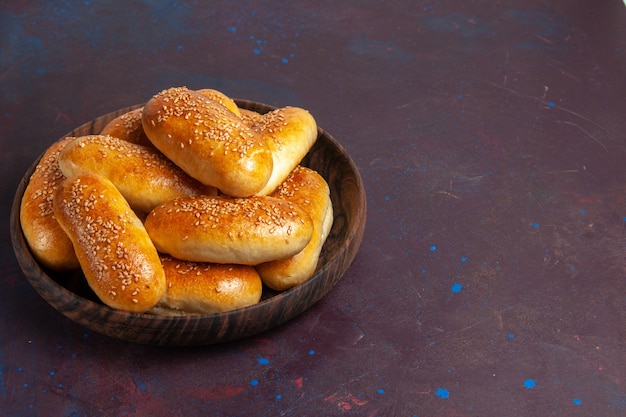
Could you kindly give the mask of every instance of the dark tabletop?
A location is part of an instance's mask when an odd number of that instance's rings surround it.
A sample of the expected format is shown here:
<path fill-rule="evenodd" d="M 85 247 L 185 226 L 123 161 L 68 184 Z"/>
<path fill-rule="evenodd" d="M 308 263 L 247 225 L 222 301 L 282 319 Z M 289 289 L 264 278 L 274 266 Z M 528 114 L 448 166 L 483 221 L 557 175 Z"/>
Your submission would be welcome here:
<path fill-rule="evenodd" d="M 409 416 L 624 416 L 626 412 L 626 9 L 620 0 L 482 0 L 229 2 L 225 1 L 26 1 L 3 1 L 0 12 L 0 217 L 0 374 L 0 416 Z M 279 327 L 248 339 L 206 347 L 164 348 L 127 343 L 87 331 L 50 307 L 28 283 L 15 258 L 8 233 L 11 197 L 26 169 L 52 142 L 79 125 L 108 112 L 142 102 L 165 87 L 218 88 L 230 96 L 281 106 L 304 106 L 349 151 L 365 182 L 368 208 L 367 225 L 359 253 L 346 275 L 325 298 L 301 315 Z"/>

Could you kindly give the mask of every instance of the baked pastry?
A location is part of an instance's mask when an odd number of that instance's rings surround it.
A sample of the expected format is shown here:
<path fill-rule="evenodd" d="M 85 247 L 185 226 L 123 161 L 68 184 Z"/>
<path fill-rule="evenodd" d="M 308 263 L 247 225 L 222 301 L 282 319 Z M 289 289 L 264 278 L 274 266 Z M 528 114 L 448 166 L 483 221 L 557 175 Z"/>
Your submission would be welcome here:
<path fill-rule="evenodd" d="M 158 250 L 175 258 L 189 261 L 252 265 L 291 256 L 302 250 L 311 239 L 313 232 L 313 225 L 308 213 L 293 203 L 274 197 L 259 197 L 237 198 L 218 196 L 202 196 L 193 198 L 179 198 L 165 203 L 155 208 L 145 220 L 145 227 Z"/>
<path fill-rule="evenodd" d="M 256 195 L 267 195 L 273 192 L 279 184 L 281 184 L 294 168 L 299 164 L 315 142 L 318 134 L 316 121 L 308 111 L 298 107 L 286 106 L 264 114 L 259 118 L 246 114 L 243 119 L 264 137 L 272 153 L 273 165 L 272 173 L 267 183 Z"/>
<path fill-rule="evenodd" d="M 73 138 L 65 138 L 54 143 L 46 150 L 32 174 L 22 197 L 20 209 L 20 221 L 22 230 L 27 243 L 36 260 L 46 267 L 55 270 L 67 270 L 80 268 L 71 241 L 54 217 L 53 206 L 54 195 L 58 186 L 65 178 L 58 165 L 58 157 L 61 151 Z"/>
<path fill-rule="evenodd" d="M 166 315 L 203 314 L 210 314 L 228 311 L 256 304 L 260 301 L 262 293 L 262 281 L 253 266 L 230 264 L 200 263 L 183 261 L 167 256 L 162 256 L 161 260 L 164 269 L 167 284 L 165 293 L 154 309 L 150 310 L 152 313 Z"/>
<path fill-rule="evenodd" d="M 213 89 L 199 89 L 198 92 L 204 96 L 218 102 L 223 105 L 229 110 L 237 116 L 241 117 L 241 112 L 235 101 L 220 91 Z"/>
<path fill-rule="evenodd" d="M 145 146 L 153 146 L 145 134 L 142 124 L 142 112 L 143 108 L 136 108 L 138 109 L 131 110 L 115 118 L 105 125 L 105 127 L 101 130 L 100 135 L 112 136 L 133 143 Z"/>
<path fill-rule="evenodd" d="M 105 177 L 114 183 L 133 209 L 148 213 L 159 204 L 177 197 L 204 195 L 216 195 L 216 188 L 207 186 L 192 178 L 153 147 L 147 147 L 110 136 L 96 135 L 88 135 L 77 138 L 68 144 L 59 155 L 59 167 L 65 176 L 69 177 L 88 172 L 96 173 Z"/>
<path fill-rule="evenodd" d="M 191 176 L 204 184 L 216 187 L 224 194 L 234 197 L 247 197 L 255 194 L 265 186 L 272 172 L 272 157 L 271 152 L 264 138 L 257 132 L 245 124 L 238 116 L 216 101 L 184 87 L 166 89 L 155 95 L 145 104 L 142 119 L 144 130 L 152 143 L 171 160 Z"/>
<path fill-rule="evenodd" d="M 255 111 L 242 108 L 239 109 L 241 119 L 249 126 L 254 128 L 256 124 L 261 124 L 262 122 L 263 115 Z"/>
<path fill-rule="evenodd" d="M 272 289 L 282 291 L 291 288 L 308 280 L 315 272 L 323 245 L 329 234 L 333 223 L 333 211 L 328 184 L 315 170 L 301 166 L 297 166 L 288 177 L 271 195 L 299 205 L 310 215 L 313 223 L 313 232 L 312 239 L 302 251 L 288 258 L 264 263 L 256 266 L 263 282 Z"/>
<path fill-rule="evenodd" d="M 85 173 L 66 179 L 59 185 L 54 198 L 54 215 L 73 243 L 77 257 L 88 284 L 103 303 L 113 308 L 134 312 L 144 312 L 153 308 L 165 292 L 165 276 L 158 254 L 143 225 L 116 187 L 107 179 L 94 173 Z"/>

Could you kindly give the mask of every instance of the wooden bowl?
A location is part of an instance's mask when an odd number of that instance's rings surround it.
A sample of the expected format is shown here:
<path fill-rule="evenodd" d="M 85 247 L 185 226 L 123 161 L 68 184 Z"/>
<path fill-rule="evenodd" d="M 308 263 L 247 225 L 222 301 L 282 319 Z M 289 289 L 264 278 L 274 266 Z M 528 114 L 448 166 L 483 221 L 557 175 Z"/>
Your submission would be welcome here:
<path fill-rule="evenodd" d="M 131 313 L 113 309 L 101 303 L 89 288 L 81 271 L 66 273 L 48 271 L 37 263 L 27 245 L 20 224 L 19 216 L 20 204 L 25 189 L 39 159 L 33 163 L 20 182 L 13 201 L 11 216 L 11 236 L 15 253 L 23 272 L 36 291 L 53 307 L 68 318 L 95 332 L 126 341 L 152 345 L 173 346 L 207 345 L 234 340 L 257 334 L 281 324 L 305 311 L 329 292 L 342 277 L 357 253 L 363 234 L 366 216 L 366 200 L 362 180 L 354 163 L 346 152 L 334 138 L 320 128 L 317 141 L 301 164 L 317 170 L 329 184 L 334 211 L 334 223 L 330 234 L 323 248 L 315 275 L 305 283 L 283 292 L 275 292 L 265 289 L 261 302 L 252 306 L 218 314 L 198 314 L 182 316 L 160 316 L 148 314 Z M 142 105 L 135 105 L 100 117 L 75 129 L 65 136 L 79 136 L 97 133 L 112 119 Z M 274 107 L 259 103 L 243 100 L 235 100 L 240 107 L 262 113 L 270 112 Z"/>

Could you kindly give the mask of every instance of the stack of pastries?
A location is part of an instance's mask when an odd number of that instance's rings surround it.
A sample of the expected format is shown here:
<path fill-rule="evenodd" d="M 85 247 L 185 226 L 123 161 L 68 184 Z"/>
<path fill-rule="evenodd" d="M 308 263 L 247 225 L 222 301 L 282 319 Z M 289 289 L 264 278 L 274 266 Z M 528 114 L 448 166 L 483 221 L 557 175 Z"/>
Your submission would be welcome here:
<path fill-rule="evenodd" d="M 81 269 L 91 289 L 104 304 L 123 311 L 170 315 L 218 313 L 252 305 L 260 301 L 264 286 L 281 292 L 307 281 L 314 274 L 322 247 L 330 232 L 334 216 L 328 184 L 316 171 L 299 164 L 317 139 L 318 131 L 315 120 L 309 112 L 297 107 L 285 107 L 263 114 L 239 108 L 231 98 L 214 89 L 191 90 L 185 87 L 173 87 L 157 93 L 143 107 L 124 114 L 109 122 L 99 134 L 63 138 L 49 147 L 34 170 L 21 202 L 20 221 L 27 242 L 35 258 L 46 268 L 59 271 Z"/>

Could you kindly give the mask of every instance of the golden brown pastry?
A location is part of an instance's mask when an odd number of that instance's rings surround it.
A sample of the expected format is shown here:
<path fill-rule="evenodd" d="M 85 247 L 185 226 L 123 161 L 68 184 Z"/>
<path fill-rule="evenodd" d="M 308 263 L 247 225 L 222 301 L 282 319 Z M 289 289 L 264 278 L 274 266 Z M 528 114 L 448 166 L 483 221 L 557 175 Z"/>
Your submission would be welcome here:
<path fill-rule="evenodd" d="M 254 267 L 244 265 L 186 262 L 166 256 L 161 258 L 166 278 L 166 292 L 151 312 L 164 315 L 205 314 L 210 314 L 228 311 L 256 304 L 260 301 L 262 293 L 262 282 Z"/>
<path fill-rule="evenodd" d="M 152 97 L 144 106 L 142 122 L 145 132 L 150 140 L 159 150 L 191 176 L 203 183 L 217 188 L 224 194 L 235 197 L 245 197 L 253 195 L 264 187 L 272 172 L 272 156 L 268 145 L 260 134 L 242 122 L 241 118 L 219 103 L 185 87 L 166 89 Z"/>
<path fill-rule="evenodd" d="M 218 102 L 223 105 L 229 110 L 237 116 L 241 117 L 240 109 L 234 101 L 229 97 L 223 93 L 217 90 L 213 89 L 199 89 L 201 90 L 196 90 L 204 96 Z"/>
<path fill-rule="evenodd" d="M 100 135 L 106 135 L 115 137 L 129 142 L 151 147 L 153 146 L 145 134 L 142 124 L 142 108 L 137 108 L 137 109 L 129 111 L 119 116 L 112 120 L 104 127 L 100 133 Z"/>
<path fill-rule="evenodd" d="M 75 254 L 73 246 L 70 240 L 55 218 L 53 212 L 53 204 L 54 194 L 58 186 L 65 178 L 58 165 L 58 157 L 61 150 L 74 138 L 66 138 L 52 144 L 43 155 L 30 178 L 21 201 L 20 214 L 21 226 L 26 240 L 36 260 L 48 268 L 55 270 L 66 270 L 79 268 L 79 264 Z"/>
<path fill-rule="evenodd" d="M 281 291 L 291 288 L 306 281 L 314 274 L 323 245 L 330 232 L 333 221 L 333 211 L 328 184 L 315 170 L 301 166 L 297 166 L 284 182 L 271 195 L 297 204 L 308 212 L 313 222 L 313 235 L 311 240 L 303 250 L 291 257 L 284 259 L 261 264 L 256 267 L 264 283 L 270 288 Z"/>
<path fill-rule="evenodd" d="M 267 113 L 258 118 L 246 114 L 243 119 L 247 123 L 251 123 L 252 128 L 257 131 L 264 137 L 272 152 L 273 166 L 271 177 L 263 188 L 255 194 L 260 195 L 267 195 L 273 192 L 276 188 L 302 160 L 317 139 L 318 132 L 316 122 L 312 115 L 306 110 L 296 107 L 287 106 Z"/>
<path fill-rule="evenodd" d="M 81 267 L 89 285 L 102 302 L 113 308 L 134 312 L 144 312 L 153 308 L 165 292 L 165 275 L 157 252 L 144 227 L 124 198 L 110 180 L 95 174 L 87 173 L 65 179 L 57 189 L 54 200 L 54 213 L 60 224 L 72 241 Z"/>
<path fill-rule="evenodd" d="M 245 124 L 253 128 L 257 125 L 262 123 L 263 115 L 255 111 L 242 108 L 239 109 L 241 117 Z"/>
<path fill-rule="evenodd" d="M 118 189 L 134 209 L 147 213 L 159 204 L 177 197 L 204 195 L 216 195 L 216 189 L 205 185 L 189 176 L 157 150 L 153 147 L 147 147 L 125 141 L 111 136 L 95 135 L 87 135 L 76 139 L 65 147 L 59 156 L 59 165 L 62 172 L 68 177 L 87 172 L 97 173 L 109 179 Z"/>
<path fill-rule="evenodd" d="M 145 227 L 159 251 L 182 260 L 202 262 L 229 263 L 251 265 L 291 256 L 302 250 L 311 239 L 313 231 L 312 221 L 304 210 L 291 202 L 272 197 L 259 197 L 235 198 L 219 196 L 208 197 L 180 198 L 165 203 L 157 207 L 150 213 L 145 221 Z"/>

